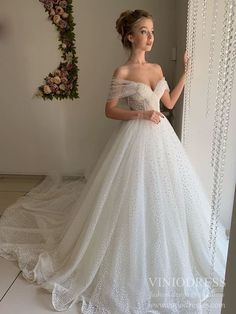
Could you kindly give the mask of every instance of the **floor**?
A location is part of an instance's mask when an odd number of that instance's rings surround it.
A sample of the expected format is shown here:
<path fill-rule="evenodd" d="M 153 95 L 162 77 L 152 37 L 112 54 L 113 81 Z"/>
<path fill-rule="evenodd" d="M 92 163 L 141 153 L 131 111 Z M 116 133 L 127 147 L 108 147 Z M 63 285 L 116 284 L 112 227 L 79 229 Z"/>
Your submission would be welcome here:
<path fill-rule="evenodd" d="M 52 306 L 50 293 L 26 281 L 22 276 L 16 263 L 8 261 L 0 257 L 0 313 L 9 314 L 24 314 L 28 313 L 37 314 L 43 314 L 56 313 Z M 16 201 L 16 199 L 24 195 L 32 188 L 41 182 L 44 177 L 38 176 L 14 176 L 0 175 L 0 216 L 4 209 Z M 219 314 L 221 311 L 222 294 L 218 294 L 212 298 L 210 314 Z M 68 311 L 62 313 L 79 314 L 79 305 L 76 305 Z"/>

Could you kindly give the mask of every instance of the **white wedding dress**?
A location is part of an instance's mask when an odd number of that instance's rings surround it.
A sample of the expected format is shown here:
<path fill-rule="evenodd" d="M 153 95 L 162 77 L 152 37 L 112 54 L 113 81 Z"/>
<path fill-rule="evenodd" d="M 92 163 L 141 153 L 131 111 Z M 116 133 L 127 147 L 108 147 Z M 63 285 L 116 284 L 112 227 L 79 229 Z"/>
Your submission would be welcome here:
<path fill-rule="evenodd" d="M 209 296 L 210 290 L 207 282 L 210 266 L 210 251 L 208 247 L 211 209 L 207 197 L 182 145 L 166 117 L 159 123 L 140 119 L 121 121 L 111 136 L 86 182 L 77 181 L 67 182 L 62 181 L 59 175 L 48 175 L 44 181 L 15 203 L 6 209 L 0 220 L 0 255 L 11 260 L 17 260 L 23 275 L 27 280 L 38 284 L 52 293 L 52 304 L 56 310 L 61 311 L 68 309 L 75 303 L 79 303 L 79 313 L 90 314 L 143 314 L 202 313 L 201 302 Z M 144 83 L 112 78 L 108 99 L 117 98 L 131 110 L 160 110 L 160 99 L 168 85 L 164 77 L 157 84 L 154 90 Z M 214 274 L 214 280 L 223 290 L 228 245 L 223 226 L 219 223 Z"/>

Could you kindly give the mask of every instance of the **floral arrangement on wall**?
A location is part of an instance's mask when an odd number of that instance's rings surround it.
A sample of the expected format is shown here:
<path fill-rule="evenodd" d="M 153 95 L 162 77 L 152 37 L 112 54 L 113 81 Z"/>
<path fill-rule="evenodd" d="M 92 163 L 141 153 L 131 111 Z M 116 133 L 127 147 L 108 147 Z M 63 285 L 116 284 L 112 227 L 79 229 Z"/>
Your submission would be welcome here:
<path fill-rule="evenodd" d="M 73 18 L 72 14 L 73 12 L 72 0 L 39 0 L 44 6 L 45 10 L 48 14 L 49 19 L 56 27 L 59 33 L 59 39 L 60 43 L 58 48 L 62 51 L 62 60 L 56 70 L 48 74 L 48 76 L 43 80 L 45 80 L 44 84 L 39 87 L 37 95 L 43 97 L 43 99 L 48 99 L 52 100 L 54 98 L 58 99 L 71 98 L 69 99 L 79 98 L 78 91 L 78 71 L 77 62 L 78 58 L 76 56 L 74 27 Z"/>

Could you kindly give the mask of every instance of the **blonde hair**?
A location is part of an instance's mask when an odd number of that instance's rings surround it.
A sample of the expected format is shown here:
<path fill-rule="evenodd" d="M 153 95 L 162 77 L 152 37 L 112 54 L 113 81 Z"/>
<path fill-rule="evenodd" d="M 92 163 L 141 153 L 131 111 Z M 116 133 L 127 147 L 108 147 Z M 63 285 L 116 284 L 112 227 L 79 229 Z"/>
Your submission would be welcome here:
<path fill-rule="evenodd" d="M 119 34 L 120 34 L 122 43 L 124 48 L 128 49 L 132 49 L 132 44 L 129 40 L 127 35 L 132 34 L 134 24 L 136 24 L 136 22 L 142 18 L 148 18 L 152 20 L 153 20 L 153 16 L 146 11 L 142 10 L 138 10 L 130 11 L 132 10 L 127 10 L 123 12 L 122 12 L 119 17 L 116 21 L 116 29 Z"/>

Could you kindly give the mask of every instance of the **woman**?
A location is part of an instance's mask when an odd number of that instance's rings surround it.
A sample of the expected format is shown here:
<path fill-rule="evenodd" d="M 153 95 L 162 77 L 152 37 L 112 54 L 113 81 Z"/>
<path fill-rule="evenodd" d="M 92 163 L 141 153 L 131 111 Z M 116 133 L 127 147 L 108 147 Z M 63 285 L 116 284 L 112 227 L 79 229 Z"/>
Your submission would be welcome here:
<path fill-rule="evenodd" d="M 78 182 L 63 183 L 59 181 L 53 184 L 50 177 L 6 210 L 0 221 L 0 255 L 6 258 L 17 260 L 25 278 L 52 292 L 52 304 L 56 310 L 61 311 L 68 309 L 75 303 L 81 303 L 80 312 L 88 314 L 95 313 L 117 314 L 184 313 L 201 313 L 201 302 L 209 296 L 210 291 L 207 279 L 210 266 L 210 253 L 207 245 L 209 235 L 210 213 L 210 206 L 197 176 L 193 169 L 179 140 L 167 119 L 160 112 L 160 98 L 167 108 L 173 108 L 183 89 L 185 78 L 184 72 L 171 94 L 160 66 L 145 61 L 145 53 L 151 50 L 154 40 L 152 15 L 142 10 L 122 12 L 116 23 L 116 27 L 121 36 L 123 45 L 130 50 L 130 56 L 126 63 L 114 71 L 105 110 L 107 117 L 121 120 L 119 127 L 114 131 L 84 187 Z M 218 231 L 217 262 L 215 266 L 214 278 L 218 288 L 223 286 L 226 257 L 227 241 L 221 224 Z M 118 108 L 120 100 L 127 108 Z M 187 67 L 187 58 L 185 53 L 184 62 Z"/>

